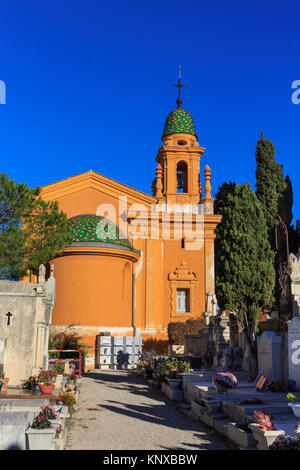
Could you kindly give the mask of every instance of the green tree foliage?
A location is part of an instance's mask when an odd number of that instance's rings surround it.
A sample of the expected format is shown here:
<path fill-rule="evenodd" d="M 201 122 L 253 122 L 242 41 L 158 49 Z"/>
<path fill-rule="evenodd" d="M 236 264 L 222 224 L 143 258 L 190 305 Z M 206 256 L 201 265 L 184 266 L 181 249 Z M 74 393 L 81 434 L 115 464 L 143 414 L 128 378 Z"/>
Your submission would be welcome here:
<path fill-rule="evenodd" d="M 256 175 L 256 194 L 261 204 L 265 219 L 267 223 L 269 234 L 272 240 L 275 221 L 278 215 L 279 215 L 289 228 L 293 217 L 292 212 L 293 198 L 292 185 L 289 177 L 284 178 L 282 166 L 276 162 L 275 155 L 275 148 L 271 141 L 264 138 L 262 131 L 261 138 L 257 143 L 256 152 L 256 160 L 257 164 Z"/>
<path fill-rule="evenodd" d="M 40 196 L 41 188 L 30 189 L 25 183 L 18 183 L 8 178 L 7 174 L 0 174 L 0 278 L 17 280 L 26 274 L 27 270 L 37 270 L 40 264 L 44 264 L 62 252 L 69 240 L 66 234 L 66 225 L 67 217 L 58 207 L 58 203 L 44 201 Z"/>
<path fill-rule="evenodd" d="M 48 348 L 50 350 L 80 350 L 85 358 L 89 353 L 89 348 L 92 347 L 83 343 L 83 337 L 78 334 L 75 329 L 76 325 L 68 325 L 65 330 L 55 333 L 50 333 Z M 50 353 L 50 357 L 56 357 L 57 353 Z"/>
<path fill-rule="evenodd" d="M 216 230 L 216 291 L 219 306 L 223 309 L 229 309 L 236 312 L 240 321 L 253 352 L 255 352 L 254 333 L 258 317 L 263 310 L 271 307 L 274 300 L 273 294 L 275 281 L 274 260 L 274 253 L 271 249 L 267 236 L 267 227 L 262 208 L 260 203 L 256 197 L 249 184 L 239 185 L 231 182 L 222 184 L 216 196 L 215 211 L 223 216 L 221 222 Z"/>

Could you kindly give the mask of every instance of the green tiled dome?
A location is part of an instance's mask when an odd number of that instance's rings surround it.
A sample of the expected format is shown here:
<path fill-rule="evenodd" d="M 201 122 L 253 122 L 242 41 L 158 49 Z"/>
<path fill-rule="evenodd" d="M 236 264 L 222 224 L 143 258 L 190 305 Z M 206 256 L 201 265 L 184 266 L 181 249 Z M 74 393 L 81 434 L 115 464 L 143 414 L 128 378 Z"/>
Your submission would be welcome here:
<path fill-rule="evenodd" d="M 121 235 L 121 229 L 111 221 L 102 216 L 90 214 L 85 214 L 72 217 L 67 222 L 67 234 L 71 236 L 73 242 L 91 242 L 106 243 L 122 245 L 132 249 L 132 246 L 128 239 Z"/>
<path fill-rule="evenodd" d="M 162 139 L 171 134 L 180 133 L 184 133 L 194 135 L 197 139 L 197 135 L 195 129 L 194 123 L 192 117 L 190 113 L 180 107 L 172 111 L 171 111 L 167 118 L 163 132 Z"/>

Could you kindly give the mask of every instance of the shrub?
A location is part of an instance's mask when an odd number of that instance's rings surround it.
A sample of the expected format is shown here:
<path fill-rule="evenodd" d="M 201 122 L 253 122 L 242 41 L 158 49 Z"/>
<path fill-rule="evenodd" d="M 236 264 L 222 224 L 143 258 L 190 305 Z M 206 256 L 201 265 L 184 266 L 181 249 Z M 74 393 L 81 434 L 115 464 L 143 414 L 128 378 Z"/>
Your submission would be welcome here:
<path fill-rule="evenodd" d="M 189 363 L 185 361 L 181 361 L 176 358 L 169 358 L 165 360 L 161 360 L 157 361 L 155 369 L 155 377 L 158 382 L 166 382 L 166 377 L 173 378 L 177 377 L 179 373 L 186 372 L 190 372 L 191 370 Z"/>
<path fill-rule="evenodd" d="M 168 325 L 168 336 L 170 344 L 184 344 L 184 336 L 189 335 L 198 334 L 198 332 L 203 326 L 203 318 L 198 318 L 196 319 L 190 319 L 184 322 L 170 322 Z"/>
<path fill-rule="evenodd" d="M 82 343 L 83 337 L 79 336 L 77 332 L 73 330 L 74 326 L 70 325 L 63 331 L 56 333 L 51 333 L 49 340 L 49 346 L 48 347 L 50 351 L 51 349 L 58 350 L 80 350 L 83 357 L 87 356 L 89 351 L 88 350 L 90 346 L 88 346 Z M 49 353 L 49 357 L 57 357 L 57 353 Z"/>

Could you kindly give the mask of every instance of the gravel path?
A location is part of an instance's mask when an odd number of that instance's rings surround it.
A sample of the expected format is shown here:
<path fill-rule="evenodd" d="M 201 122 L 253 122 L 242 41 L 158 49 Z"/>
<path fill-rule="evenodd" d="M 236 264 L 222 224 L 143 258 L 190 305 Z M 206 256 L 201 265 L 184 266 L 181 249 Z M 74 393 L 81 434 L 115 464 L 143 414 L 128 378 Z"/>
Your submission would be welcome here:
<path fill-rule="evenodd" d="M 220 438 L 212 431 L 205 428 L 175 408 L 174 404 L 158 391 L 146 385 L 144 381 L 133 373 L 125 371 L 106 371 L 88 373 L 82 378 L 77 410 L 73 415 L 71 427 L 69 432 L 66 450 L 179 450 L 183 449 L 196 450 L 223 450 L 232 449 L 229 443 Z"/>

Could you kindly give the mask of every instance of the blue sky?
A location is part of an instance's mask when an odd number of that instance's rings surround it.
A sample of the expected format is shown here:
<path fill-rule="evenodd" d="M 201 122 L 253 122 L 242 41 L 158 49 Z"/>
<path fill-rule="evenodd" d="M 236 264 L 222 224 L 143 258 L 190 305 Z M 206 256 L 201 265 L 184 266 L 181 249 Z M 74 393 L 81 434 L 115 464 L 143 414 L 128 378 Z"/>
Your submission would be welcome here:
<path fill-rule="evenodd" d="M 202 161 L 201 175 L 206 164 L 211 165 L 213 192 L 225 181 L 249 182 L 255 190 L 255 147 L 261 131 L 275 144 L 277 161 L 283 165 L 284 174 L 290 174 L 294 192 L 294 218 L 300 218 L 300 176 L 299 169 L 300 147 L 300 106 L 292 103 L 292 82 L 300 78 L 300 59 L 299 36 L 300 1 L 214 0 L 148 0 L 108 1 L 96 0 L 14 0 L 0 1 L 0 79 L 6 82 L 6 105 L 0 105 L 1 170 L 15 180 L 27 182 L 30 186 L 43 185 L 92 169 L 102 174 L 148 193 L 155 175 L 156 157 L 166 117 L 176 106 L 176 89 L 171 85 L 177 81 L 178 64 L 182 65 L 182 80 L 188 85 L 183 91 L 183 105 L 193 116 L 200 144 L 206 148 Z"/>

